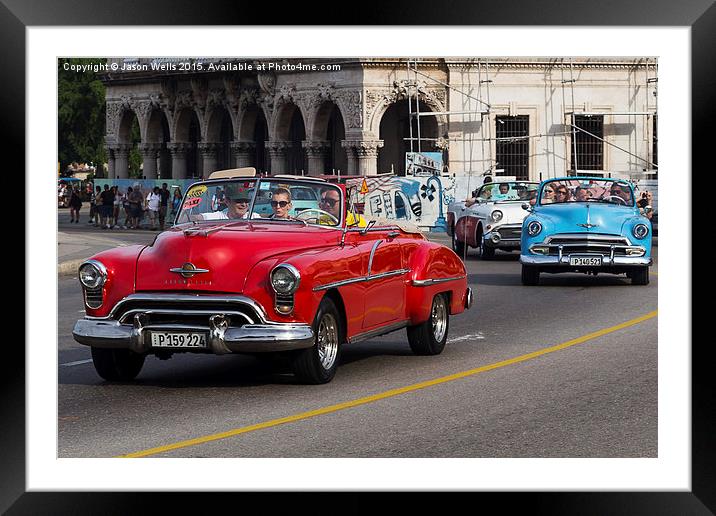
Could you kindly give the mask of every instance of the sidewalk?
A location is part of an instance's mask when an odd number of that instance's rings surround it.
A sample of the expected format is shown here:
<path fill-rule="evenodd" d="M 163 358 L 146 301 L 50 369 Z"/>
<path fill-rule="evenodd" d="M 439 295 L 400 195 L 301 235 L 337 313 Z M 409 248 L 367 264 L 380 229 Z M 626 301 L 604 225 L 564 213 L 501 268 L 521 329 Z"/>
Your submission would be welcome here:
<path fill-rule="evenodd" d="M 87 223 L 89 219 L 89 205 L 84 205 L 80 213 L 80 222 L 75 224 L 70 223 L 69 209 L 58 208 L 58 229 L 57 233 L 58 255 L 58 275 L 75 275 L 79 266 L 84 261 L 99 252 L 120 246 L 139 244 L 151 244 L 158 232 L 144 229 L 137 230 L 103 229 Z"/>

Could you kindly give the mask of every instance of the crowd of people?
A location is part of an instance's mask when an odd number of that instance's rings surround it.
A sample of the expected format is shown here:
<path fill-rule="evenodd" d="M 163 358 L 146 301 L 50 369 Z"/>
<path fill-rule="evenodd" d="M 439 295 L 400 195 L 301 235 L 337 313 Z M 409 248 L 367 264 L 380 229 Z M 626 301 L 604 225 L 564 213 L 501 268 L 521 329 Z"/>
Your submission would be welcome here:
<path fill-rule="evenodd" d="M 58 194 L 69 198 L 68 205 L 70 209 L 70 223 L 80 223 L 80 210 L 84 202 L 89 202 L 90 207 L 88 224 L 92 224 L 103 229 L 140 229 L 146 216 L 150 231 L 165 230 L 167 217 L 172 221 L 180 208 L 182 193 L 179 188 L 174 188 L 173 194 L 169 191 L 167 183 L 163 183 L 161 188 L 156 186 L 145 195 L 139 183 L 135 183 L 133 187 L 128 187 L 124 193 L 118 186 L 104 185 L 104 189 L 100 186 L 94 187 L 88 182 L 83 193 L 78 186 L 59 185 Z"/>

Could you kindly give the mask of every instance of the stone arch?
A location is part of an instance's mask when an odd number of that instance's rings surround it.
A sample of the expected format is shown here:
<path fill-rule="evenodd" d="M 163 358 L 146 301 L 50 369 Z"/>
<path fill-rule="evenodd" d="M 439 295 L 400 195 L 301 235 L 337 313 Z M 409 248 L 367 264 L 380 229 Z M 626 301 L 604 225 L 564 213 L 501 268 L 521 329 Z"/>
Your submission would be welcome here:
<path fill-rule="evenodd" d="M 378 150 L 378 171 L 384 173 L 392 170 L 399 175 L 405 175 L 405 153 L 411 150 L 410 141 L 404 140 L 410 136 L 410 122 L 408 100 L 404 99 L 390 104 L 383 112 L 378 127 L 379 139 L 383 141 L 383 147 Z M 438 123 L 432 115 L 428 117 L 420 117 L 419 125 L 421 138 L 430 138 L 434 139 L 440 136 Z M 432 152 L 437 151 L 433 140 L 421 141 L 421 152 Z M 412 121 L 413 129 L 413 137 L 417 139 L 418 131 L 418 122 L 414 117 Z M 430 110 L 427 104 L 421 101 L 419 106 L 421 113 Z M 417 152 L 417 142 L 414 142 L 413 150 Z M 416 109 L 414 102 L 412 110 Z"/>
<path fill-rule="evenodd" d="M 275 110 L 271 144 L 273 149 L 271 168 L 273 173 L 301 174 L 307 170 L 307 166 L 303 143 L 306 138 L 306 131 L 305 118 L 302 110 L 299 105 L 292 102 L 284 102 Z"/>
<path fill-rule="evenodd" d="M 238 137 L 235 143 L 236 155 L 236 166 L 254 166 L 258 172 L 265 172 L 269 170 L 268 160 L 266 150 L 266 143 L 269 139 L 269 130 L 267 120 L 263 106 L 253 103 L 248 105 L 238 114 L 238 128 L 237 133 Z"/>
<path fill-rule="evenodd" d="M 232 117 L 228 109 L 221 104 L 211 109 L 207 114 L 207 119 L 205 124 L 206 130 L 204 141 L 216 144 L 216 169 L 219 170 L 228 168 L 232 168 L 231 150 L 230 145 L 234 138 L 234 125 Z"/>
<path fill-rule="evenodd" d="M 201 177 L 202 173 L 202 162 L 201 155 L 198 151 L 198 146 L 202 141 L 202 128 L 201 117 L 199 117 L 195 109 L 188 107 L 184 107 L 175 114 L 175 119 L 174 142 L 184 144 L 186 167 L 186 177 Z"/>
<path fill-rule="evenodd" d="M 301 117 L 302 122 L 306 120 L 306 118 L 301 109 L 296 103 L 290 102 L 284 102 L 275 109 L 272 126 L 271 135 L 273 141 L 288 141 L 289 139 L 290 125 L 297 115 Z M 304 132 L 305 130 L 305 122 L 304 124 Z"/>
<path fill-rule="evenodd" d="M 124 108 L 121 112 L 118 118 L 116 132 L 117 138 L 117 142 L 121 144 L 132 144 L 132 127 L 134 124 L 135 119 L 138 126 L 140 125 L 140 138 L 141 136 L 141 125 L 139 123 L 139 119 L 136 113 L 130 108 Z"/>
<path fill-rule="evenodd" d="M 380 92 L 368 91 L 366 95 L 366 101 L 369 120 L 367 125 L 372 133 L 378 134 L 381 121 L 386 111 L 394 104 L 401 101 L 406 101 L 406 113 L 408 112 L 407 101 L 408 96 L 406 89 L 397 85 L 391 92 L 383 94 Z M 438 94 L 430 90 L 420 89 L 418 97 L 421 102 L 420 107 L 422 111 L 444 112 L 447 111 L 446 106 L 444 101 L 440 99 Z M 433 117 L 437 123 L 438 129 L 441 135 L 447 135 L 447 116 L 443 114 Z M 415 103 L 416 95 L 411 95 L 413 106 L 413 111 L 416 110 Z"/>
<path fill-rule="evenodd" d="M 309 146 L 309 151 L 318 154 L 315 149 L 321 149 L 320 154 L 322 158 L 322 173 L 332 173 L 339 170 L 345 174 L 347 170 L 347 155 L 346 150 L 341 143 L 346 137 L 346 126 L 342 111 L 338 102 L 327 101 L 321 103 L 313 113 L 309 134 L 310 143 L 314 145 L 313 149 Z"/>
<path fill-rule="evenodd" d="M 150 156 L 152 152 L 156 152 L 156 158 L 158 159 L 157 170 L 157 177 L 163 179 L 172 178 L 172 165 L 171 154 L 168 148 L 169 143 L 171 142 L 170 125 L 165 112 L 159 108 L 154 108 L 148 116 L 146 125 L 145 148 L 144 159 Z"/>

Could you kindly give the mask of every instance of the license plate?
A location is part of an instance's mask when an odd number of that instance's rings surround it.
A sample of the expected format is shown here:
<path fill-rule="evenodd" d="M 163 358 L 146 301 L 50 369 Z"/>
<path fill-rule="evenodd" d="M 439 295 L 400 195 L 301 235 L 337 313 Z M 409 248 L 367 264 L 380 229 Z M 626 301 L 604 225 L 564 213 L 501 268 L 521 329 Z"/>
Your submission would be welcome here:
<path fill-rule="evenodd" d="M 602 266 L 602 256 L 588 256 L 584 257 L 574 256 L 570 256 L 570 266 Z"/>
<path fill-rule="evenodd" d="M 207 347 L 206 340 L 206 334 L 202 333 L 186 333 L 164 332 L 151 332 L 151 347 L 170 348 L 203 348 Z"/>

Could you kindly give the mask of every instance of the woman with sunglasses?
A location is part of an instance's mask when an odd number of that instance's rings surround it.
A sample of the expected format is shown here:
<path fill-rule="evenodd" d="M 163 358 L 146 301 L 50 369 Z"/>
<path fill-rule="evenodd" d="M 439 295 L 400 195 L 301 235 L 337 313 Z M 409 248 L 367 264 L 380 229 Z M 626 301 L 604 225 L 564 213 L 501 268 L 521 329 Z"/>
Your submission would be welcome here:
<path fill-rule="evenodd" d="M 289 212 L 292 207 L 291 200 L 291 195 L 289 190 L 285 188 L 278 188 L 273 193 L 271 204 L 273 212 L 268 218 L 277 219 L 283 219 L 287 220 L 291 219 Z"/>

